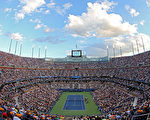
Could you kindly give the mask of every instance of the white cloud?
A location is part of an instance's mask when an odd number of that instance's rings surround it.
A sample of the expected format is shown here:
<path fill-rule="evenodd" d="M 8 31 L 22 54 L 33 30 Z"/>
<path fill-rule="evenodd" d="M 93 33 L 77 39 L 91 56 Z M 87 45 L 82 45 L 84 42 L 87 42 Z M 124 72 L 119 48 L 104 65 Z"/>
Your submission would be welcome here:
<path fill-rule="evenodd" d="M 7 12 L 11 12 L 12 10 L 12 8 L 5 8 L 4 11 Z"/>
<path fill-rule="evenodd" d="M 21 3 L 25 4 L 22 9 L 22 10 L 24 13 L 28 13 L 28 14 L 34 11 L 38 8 L 45 4 L 45 1 L 43 0 L 20 0 Z"/>
<path fill-rule="evenodd" d="M 135 9 L 131 8 L 130 11 L 131 16 L 134 17 L 139 15 L 139 11 L 138 13 Z"/>
<path fill-rule="evenodd" d="M 11 39 L 18 40 L 18 41 L 22 41 L 23 40 L 23 36 L 19 33 L 12 33 L 11 35 Z"/>
<path fill-rule="evenodd" d="M 116 3 L 105 1 L 101 3 L 98 3 L 98 2 L 91 4 L 93 3 L 88 3 L 87 13 L 82 13 L 82 15 L 81 16 L 69 15 L 68 19 L 69 23 L 64 27 L 74 36 L 89 37 L 93 36 L 100 37 L 113 37 L 121 35 L 124 35 L 133 34 L 137 32 L 137 27 L 134 23 L 134 25 L 129 24 L 128 22 L 124 22 L 122 18 L 119 14 L 112 13 L 108 13 L 112 8 L 112 6 Z"/>
<path fill-rule="evenodd" d="M 29 14 L 37 10 L 37 8 L 38 8 L 45 4 L 45 1 L 43 0 L 19 0 L 21 4 L 23 4 L 24 5 L 20 11 L 15 14 L 15 19 L 17 20 L 24 19 L 24 16 L 25 14 Z"/>
<path fill-rule="evenodd" d="M 34 29 L 39 29 L 43 26 L 41 24 L 37 24 Z"/>
<path fill-rule="evenodd" d="M 43 28 L 44 32 L 49 33 L 47 32 L 52 32 L 52 30 L 50 30 L 50 28 L 46 25 L 42 23 L 38 23 L 34 28 L 36 30 L 42 28 Z"/>
<path fill-rule="evenodd" d="M 111 50 L 114 44 L 116 51 L 121 51 L 119 50 L 121 46 L 122 50 L 122 51 L 124 55 L 129 55 L 129 53 L 132 53 L 132 43 L 134 47 L 134 52 L 137 53 L 137 48 L 136 41 L 137 41 L 140 52 L 143 52 L 143 47 L 142 38 L 144 42 L 144 45 L 147 50 L 150 49 L 149 42 L 150 44 L 150 37 L 147 35 L 142 33 L 138 33 L 138 34 L 132 36 L 128 35 L 130 36 L 121 36 L 115 37 L 108 39 L 105 40 L 106 44 L 108 45 Z M 116 54 L 120 54 L 119 52 Z"/>
<path fill-rule="evenodd" d="M 70 3 L 66 3 L 61 6 L 57 6 L 55 2 L 53 1 L 55 0 L 50 0 L 50 4 L 49 2 L 47 5 L 48 8 L 52 8 L 54 10 L 59 14 L 62 15 L 66 14 L 66 12 L 71 6 L 72 8 L 72 4 Z M 49 13 L 49 11 L 45 11 L 45 14 Z"/>
<path fill-rule="evenodd" d="M 50 10 L 47 10 L 43 13 L 45 14 L 49 14 L 50 12 Z"/>
<path fill-rule="evenodd" d="M 143 20 L 139 22 L 141 23 L 140 24 L 143 26 L 145 21 Z"/>
<path fill-rule="evenodd" d="M 86 52 L 88 56 L 93 57 L 102 57 L 107 56 L 107 51 L 106 46 L 108 46 L 109 50 L 109 56 L 110 56 L 114 57 L 113 50 L 113 45 L 115 49 L 115 56 L 120 56 L 120 46 L 121 48 L 123 57 L 124 56 L 126 56 L 133 55 L 132 50 L 132 43 L 134 48 L 134 53 L 137 54 L 138 52 L 137 50 L 136 39 L 138 44 L 139 50 L 139 52 L 143 52 L 144 51 L 143 48 L 142 38 L 144 43 L 145 49 L 146 51 L 150 49 L 150 45 L 149 47 L 150 41 L 150 36 L 147 35 L 142 33 L 139 33 L 133 36 L 127 35 L 129 36 L 121 36 L 115 37 L 108 39 L 105 40 L 105 43 L 101 42 L 102 43 L 97 43 L 90 45 L 86 46 L 83 48 Z"/>
<path fill-rule="evenodd" d="M 45 27 L 44 30 L 44 32 L 48 33 L 49 32 L 54 32 L 55 30 L 55 29 L 47 27 Z"/>
<path fill-rule="evenodd" d="M 102 2 L 101 3 L 99 6 L 96 7 L 102 7 L 100 8 L 106 11 L 112 11 L 114 5 L 116 5 L 118 4 L 112 1 L 110 2 L 107 0 L 105 0 Z M 92 5 L 90 2 L 89 6 L 91 4 Z"/>
<path fill-rule="evenodd" d="M 132 17 L 135 17 L 139 15 L 140 13 L 136 11 L 136 10 L 132 8 L 128 5 L 125 5 L 125 9 L 129 12 Z"/>
<path fill-rule="evenodd" d="M 146 0 L 146 3 L 149 8 L 150 6 L 150 0 Z"/>
<path fill-rule="evenodd" d="M 50 28 L 46 28 L 43 30 L 47 33 L 50 32 Z"/>
<path fill-rule="evenodd" d="M 29 21 L 33 23 L 37 23 L 35 27 L 34 28 L 35 30 L 43 28 L 44 32 L 48 33 L 49 32 L 54 32 L 54 29 L 48 27 L 48 26 L 41 22 L 41 20 L 37 19 L 30 19 Z"/>
<path fill-rule="evenodd" d="M 24 13 L 16 13 L 15 15 L 15 19 L 18 20 L 24 19 Z"/>
<path fill-rule="evenodd" d="M 55 3 L 50 3 L 46 5 L 50 8 L 53 8 L 55 5 Z"/>
<path fill-rule="evenodd" d="M 63 5 L 63 8 L 58 7 L 60 6 L 56 7 L 57 14 L 58 12 L 60 15 L 64 15 L 66 12 L 72 5 L 71 3 L 67 3 Z"/>
<path fill-rule="evenodd" d="M 47 4 L 47 7 L 52 8 L 54 8 L 56 4 L 53 0 L 50 0 L 50 3 Z"/>
<path fill-rule="evenodd" d="M 35 23 L 40 23 L 42 22 L 38 19 L 32 20 L 34 19 L 30 19 L 29 21 Z"/>
<path fill-rule="evenodd" d="M 63 6 L 65 10 L 69 9 L 72 5 L 71 3 L 67 3 L 63 5 Z"/>

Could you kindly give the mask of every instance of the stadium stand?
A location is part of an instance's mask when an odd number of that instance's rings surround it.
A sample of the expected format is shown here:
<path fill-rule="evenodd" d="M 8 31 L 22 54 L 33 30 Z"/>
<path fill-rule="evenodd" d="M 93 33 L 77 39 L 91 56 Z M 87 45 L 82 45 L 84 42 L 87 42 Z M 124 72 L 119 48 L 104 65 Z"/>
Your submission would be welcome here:
<path fill-rule="evenodd" d="M 47 120 L 52 119 L 54 120 L 58 119 L 87 120 L 102 120 L 106 119 L 111 120 L 146 120 L 150 115 L 150 51 L 142 53 L 137 55 L 125 57 L 114 58 L 109 61 L 104 63 L 98 62 L 78 62 L 72 63 L 62 62 L 47 62 L 43 59 L 32 58 L 22 57 L 6 53 L 0 51 L 0 115 L 0 119 L 25 120 Z M 94 89 L 91 93 L 95 102 L 99 107 L 102 113 L 103 114 L 98 115 L 88 116 L 77 116 L 69 117 L 61 115 L 50 115 L 48 112 L 53 106 L 61 94 L 61 92 L 57 89 L 76 89 L 80 90 L 87 89 Z M 131 103 L 135 100 L 135 103 Z"/>

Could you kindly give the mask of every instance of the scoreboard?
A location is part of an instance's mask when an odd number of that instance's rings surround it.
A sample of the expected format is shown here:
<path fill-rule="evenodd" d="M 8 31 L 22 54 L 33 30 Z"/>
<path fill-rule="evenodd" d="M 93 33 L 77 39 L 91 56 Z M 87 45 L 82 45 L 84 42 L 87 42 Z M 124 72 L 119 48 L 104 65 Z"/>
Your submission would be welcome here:
<path fill-rule="evenodd" d="M 82 50 L 72 50 L 71 55 L 73 57 L 82 57 Z"/>

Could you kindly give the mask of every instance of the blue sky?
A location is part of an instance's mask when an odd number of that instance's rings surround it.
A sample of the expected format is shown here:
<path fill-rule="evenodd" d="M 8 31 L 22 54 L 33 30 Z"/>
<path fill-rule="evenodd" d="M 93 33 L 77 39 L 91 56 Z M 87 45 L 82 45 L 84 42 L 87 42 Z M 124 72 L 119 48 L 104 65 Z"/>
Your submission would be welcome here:
<path fill-rule="evenodd" d="M 150 29 L 149 31 L 150 23 L 150 0 L 0 0 L 0 50 L 2 51 L 9 52 L 10 42 L 12 38 L 11 53 L 15 54 L 15 49 L 16 41 L 18 42 L 16 55 L 20 55 L 20 46 L 22 43 L 22 52 L 21 56 L 25 56 L 32 57 L 32 47 L 34 51 L 33 57 L 38 57 L 38 51 L 40 47 L 40 57 L 42 58 L 45 56 L 44 51 L 47 50 L 47 57 L 64 57 L 68 54 L 70 50 L 75 49 L 77 43 L 78 49 L 82 49 L 87 56 L 92 57 L 101 57 L 106 56 L 107 46 L 108 46 L 110 56 L 113 56 L 113 47 L 115 48 L 116 56 L 120 56 L 120 48 L 122 51 L 123 55 L 131 55 L 133 51 L 132 48 L 132 44 L 135 53 L 142 52 L 144 51 L 143 46 L 144 42 L 145 51 L 148 51 L 150 48 Z"/>

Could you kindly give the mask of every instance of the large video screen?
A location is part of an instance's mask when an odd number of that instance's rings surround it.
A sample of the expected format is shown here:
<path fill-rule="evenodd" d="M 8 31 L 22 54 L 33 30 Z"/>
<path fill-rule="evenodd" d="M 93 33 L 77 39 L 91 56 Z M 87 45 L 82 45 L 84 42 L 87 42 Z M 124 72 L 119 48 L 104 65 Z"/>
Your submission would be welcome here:
<path fill-rule="evenodd" d="M 81 57 L 82 55 L 82 51 L 80 50 L 72 50 L 72 57 Z"/>

